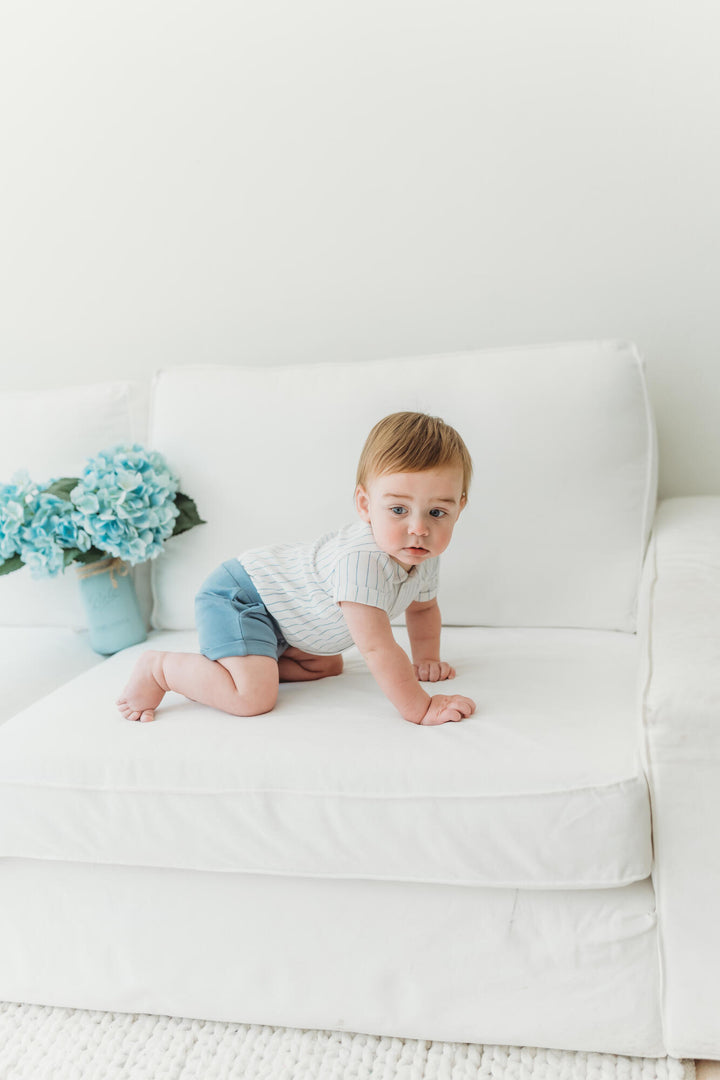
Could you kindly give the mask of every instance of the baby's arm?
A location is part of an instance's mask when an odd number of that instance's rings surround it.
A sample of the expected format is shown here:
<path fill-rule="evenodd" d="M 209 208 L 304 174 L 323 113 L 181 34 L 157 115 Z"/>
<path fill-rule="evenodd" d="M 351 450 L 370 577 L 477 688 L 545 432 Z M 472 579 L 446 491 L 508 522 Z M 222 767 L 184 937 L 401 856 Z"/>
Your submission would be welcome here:
<path fill-rule="evenodd" d="M 382 609 L 342 600 L 341 607 L 353 639 L 365 659 L 372 674 L 385 694 L 406 720 L 418 724 L 429 725 L 461 720 L 475 711 L 475 704 L 471 699 L 458 695 L 435 695 L 431 698 L 419 685 L 413 667 L 404 651 L 395 641 L 388 616 Z"/>
<path fill-rule="evenodd" d="M 437 682 L 456 677 L 455 669 L 449 664 L 440 660 L 441 615 L 436 598 L 426 601 L 415 601 L 406 609 L 405 618 L 409 637 L 414 668 L 417 678 L 421 681 Z"/>

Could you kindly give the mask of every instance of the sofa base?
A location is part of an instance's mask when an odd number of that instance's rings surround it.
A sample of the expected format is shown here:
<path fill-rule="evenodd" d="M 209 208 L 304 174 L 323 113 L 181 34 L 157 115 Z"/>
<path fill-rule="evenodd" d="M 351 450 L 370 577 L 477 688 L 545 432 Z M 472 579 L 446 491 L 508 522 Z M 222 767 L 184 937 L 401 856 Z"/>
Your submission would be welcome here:
<path fill-rule="evenodd" d="M 666 1055 L 661 1028 L 654 894 L 649 880 L 617 889 L 572 892 L 524 891 L 354 880 L 298 878 L 41 861 L 8 858 L 0 860 L 0 883 L 5 911 L 0 926 L 0 999 L 108 1011 L 150 1013 L 301 1028 L 346 1030 L 410 1038 L 568 1049 L 650 1057 Z"/>

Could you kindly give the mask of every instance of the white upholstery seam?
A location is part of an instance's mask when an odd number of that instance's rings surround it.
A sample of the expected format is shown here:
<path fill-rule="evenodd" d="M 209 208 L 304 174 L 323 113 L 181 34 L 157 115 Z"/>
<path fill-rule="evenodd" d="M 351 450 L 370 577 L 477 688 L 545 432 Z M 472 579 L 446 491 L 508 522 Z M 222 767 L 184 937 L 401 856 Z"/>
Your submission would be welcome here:
<path fill-rule="evenodd" d="M 385 882 L 389 883 L 452 886 L 493 890 L 499 889 L 553 892 L 563 891 L 572 892 L 625 888 L 648 880 L 648 872 L 640 871 L 612 881 L 554 881 L 550 882 L 486 881 L 466 879 L 436 878 L 374 875 L 369 873 L 347 874 L 303 871 L 291 869 L 242 868 L 232 867 L 202 867 L 172 864 L 162 865 L 155 863 L 130 863 L 97 859 L 70 858 L 52 855 L 45 856 L 15 855 L 0 855 L 0 860 L 11 859 L 23 862 L 57 863 L 85 866 L 104 866 L 155 871 L 189 871 L 195 873 L 211 873 L 281 877 L 320 880 L 352 880 Z"/>
<path fill-rule="evenodd" d="M 4 788 L 28 787 L 45 790 L 60 790 L 82 792 L 144 794 L 159 796 L 172 794 L 221 796 L 226 795 L 284 795 L 323 798 L 333 798 L 391 800 L 433 799 L 444 800 L 487 800 L 512 799 L 516 800 L 561 798 L 587 791 L 609 790 L 637 783 L 642 780 L 644 785 L 645 778 L 642 774 L 606 784 L 598 784 L 575 788 L 541 792 L 496 793 L 445 793 L 439 792 L 401 793 L 373 793 L 272 788 L 250 789 L 233 789 L 173 788 L 105 787 L 77 784 L 60 784 L 29 780 L 0 780 L 0 791 Z"/>
<path fill-rule="evenodd" d="M 647 674 L 641 698 L 641 717 L 642 737 L 645 749 L 646 776 L 651 808 L 651 837 L 653 862 L 652 881 L 655 895 L 657 952 L 659 976 L 660 1020 L 663 1037 L 666 1047 L 668 1043 L 666 1026 L 667 1006 L 667 987 L 666 982 L 663 927 L 660 909 L 661 903 L 661 892 L 659 880 L 659 865 L 656 857 L 653 809 L 656 803 L 647 716 L 648 712 L 648 700 L 653 674 L 653 634 L 656 584 L 658 580 L 657 527 L 653 534 L 647 557 L 652 559 L 651 567 L 652 577 L 648 588 L 646 630 Z"/>

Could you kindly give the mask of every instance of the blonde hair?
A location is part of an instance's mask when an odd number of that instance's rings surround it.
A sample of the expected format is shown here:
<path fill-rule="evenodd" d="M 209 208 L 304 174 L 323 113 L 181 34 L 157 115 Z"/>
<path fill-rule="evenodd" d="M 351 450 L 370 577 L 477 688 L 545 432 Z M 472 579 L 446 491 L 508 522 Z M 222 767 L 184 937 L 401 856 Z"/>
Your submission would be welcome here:
<path fill-rule="evenodd" d="M 440 418 L 417 412 L 398 412 L 386 416 L 373 427 L 364 445 L 358 465 L 356 483 L 365 487 L 370 478 L 393 472 L 419 472 L 447 465 L 458 465 L 463 469 L 463 495 L 467 496 L 472 476 L 472 460 L 465 444 L 460 435 Z"/>

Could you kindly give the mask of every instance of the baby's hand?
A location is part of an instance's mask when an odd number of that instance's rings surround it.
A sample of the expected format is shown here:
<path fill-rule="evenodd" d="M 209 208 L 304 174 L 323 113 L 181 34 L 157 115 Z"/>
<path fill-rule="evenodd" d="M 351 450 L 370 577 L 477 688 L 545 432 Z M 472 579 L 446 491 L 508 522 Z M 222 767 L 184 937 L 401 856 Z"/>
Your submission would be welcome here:
<path fill-rule="evenodd" d="M 424 682 L 436 682 L 454 678 L 456 674 L 455 669 L 446 662 L 435 660 L 421 660 L 418 664 L 412 665 L 418 681 Z"/>
<path fill-rule="evenodd" d="M 472 699 L 459 695 L 434 695 L 431 699 L 427 711 L 419 724 L 426 726 L 441 724 L 447 722 L 460 721 L 465 717 L 472 715 L 477 707 Z"/>

